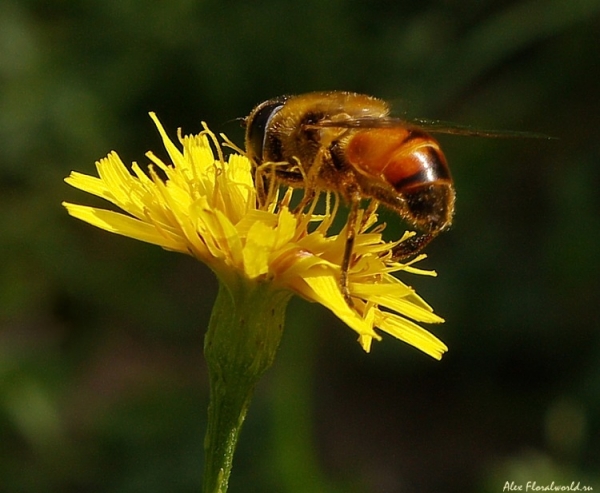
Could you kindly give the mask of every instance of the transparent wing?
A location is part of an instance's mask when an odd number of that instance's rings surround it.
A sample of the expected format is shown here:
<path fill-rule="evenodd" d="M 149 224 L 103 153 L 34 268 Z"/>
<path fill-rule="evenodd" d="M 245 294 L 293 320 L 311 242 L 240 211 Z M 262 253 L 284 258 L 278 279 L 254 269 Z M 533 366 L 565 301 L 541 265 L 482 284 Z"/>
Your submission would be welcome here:
<path fill-rule="evenodd" d="M 417 119 L 408 120 L 400 118 L 390 117 L 365 117 L 337 121 L 333 120 L 322 120 L 313 124 L 307 124 L 304 128 L 392 128 L 399 127 L 414 130 L 421 130 L 430 133 L 439 133 L 466 136 L 498 138 L 525 138 L 546 139 L 548 140 L 556 138 L 540 133 L 503 130 L 494 130 L 480 129 L 475 127 L 437 120 Z"/>

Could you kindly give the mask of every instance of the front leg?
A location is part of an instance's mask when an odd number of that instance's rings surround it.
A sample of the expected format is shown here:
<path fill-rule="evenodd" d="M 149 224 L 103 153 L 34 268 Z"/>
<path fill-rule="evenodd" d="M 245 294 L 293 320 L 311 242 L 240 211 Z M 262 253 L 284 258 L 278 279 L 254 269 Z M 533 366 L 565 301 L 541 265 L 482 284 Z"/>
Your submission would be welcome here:
<path fill-rule="evenodd" d="M 300 188 L 305 180 L 304 175 L 299 171 L 297 171 L 285 162 L 281 163 L 267 162 L 256 167 L 254 171 L 254 180 L 257 191 L 258 203 L 258 207 L 263 210 L 266 206 L 273 201 L 277 187 L 283 183 L 294 188 Z"/>
<path fill-rule="evenodd" d="M 303 212 L 308 205 L 312 203 L 317 193 L 317 187 L 324 163 L 326 161 L 325 156 L 326 149 L 322 148 L 316 154 L 313 162 L 308 169 L 303 167 L 302 163 L 298 163 L 298 170 L 302 173 L 303 179 L 304 194 L 302 199 L 293 212 L 297 214 Z"/>

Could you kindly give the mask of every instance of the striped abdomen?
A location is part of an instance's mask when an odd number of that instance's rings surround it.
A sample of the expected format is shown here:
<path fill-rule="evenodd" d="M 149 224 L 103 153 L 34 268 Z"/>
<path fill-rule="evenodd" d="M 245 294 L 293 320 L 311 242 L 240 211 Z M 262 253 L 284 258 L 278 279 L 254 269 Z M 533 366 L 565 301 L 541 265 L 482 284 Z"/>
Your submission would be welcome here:
<path fill-rule="evenodd" d="M 383 182 L 395 190 L 400 200 L 389 200 L 387 195 L 373 197 L 399 212 L 422 230 L 429 232 L 442 230 L 450 225 L 454 208 L 454 189 L 447 162 L 436 140 L 422 131 L 396 127 L 394 128 L 376 128 L 357 131 L 349 140 L 345 149 L 345 160 L 357 171 L 371 180 Z"/>

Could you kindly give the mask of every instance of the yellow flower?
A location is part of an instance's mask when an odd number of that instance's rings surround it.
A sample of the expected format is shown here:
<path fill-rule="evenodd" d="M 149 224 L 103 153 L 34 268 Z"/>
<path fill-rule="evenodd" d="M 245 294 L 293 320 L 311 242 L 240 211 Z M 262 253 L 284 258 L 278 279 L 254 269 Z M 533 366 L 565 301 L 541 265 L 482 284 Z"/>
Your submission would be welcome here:
<path fill-rule="evenodd" d="M 131 174 L 115 152 L 96 163 L 98 178 L 74 172 L 64 181 L 73 186 L 107 200 L 123 210 L 127 214 L 64 202 L 69 214 L 105 230 L 161 246 L 165 249 L 189 254 L 208 264 L 226 285 L 240 278 L 273 283 L 275 287 L 290 290 L 310 301 L 321 303 L 359 334 L 359 342 L 366 351 L 370 350 L 372 339 L 382 339 L 376 328 L 408 343 L 437 359 L 448 349 L 443 343 L 415 322 L 438 323 L 444 321 L 410 288 L 391 274 L 397 272 L 436 275 L 407 264 L 389 262 L 391 248 L 397 243 L 383 242 L 380 229 L 372 229 L 377 219 L 374 213 L 358 221 L 361 225 L 356 237 L 353 264 L 348 274 L 348 287 L 355 306 L 350 307 L 344 299 L 339 283 L 346 233 L 328 234 L 338 207 L 328 201 L 326 214 L 319 216 L 310 211 L 292 213 L 289 207 L 290 192 L 272 201 L 264 211 L 256 207 L 256 191 L 252 178 L 250 161 L 244 156 L 233 152 L 226 160 L 216 137 L 207 129 L 195 136 L 179 136 L 182 151 L 171 141 L 155 115 L 150 114 L 160 133 L 172 164 L 165 163 L 152 153 L 146 155 L 152 162 L 147 176 L 135 162 Z"/>

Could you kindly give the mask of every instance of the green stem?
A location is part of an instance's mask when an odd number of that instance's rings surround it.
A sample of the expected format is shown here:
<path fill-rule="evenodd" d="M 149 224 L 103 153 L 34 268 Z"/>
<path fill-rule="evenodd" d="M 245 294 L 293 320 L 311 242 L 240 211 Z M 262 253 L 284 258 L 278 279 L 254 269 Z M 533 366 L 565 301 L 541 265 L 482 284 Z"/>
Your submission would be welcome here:
<path fill-rule="evenodd" d="M 210 401 L 208 413 L 208 425 L 205 441 L 205 458 L 203 488 L 203 493 L 226 493 L 236 444 L 255 386 L 261 376 L 272 364 L 282 335 L 285 310 L 291 295 L 289 291 L 276 290 L 271 283 L 240 280 L 226 285 L 221 282 L 205 339 L 204 350 L 209 372 L 210 388 Z"/>

